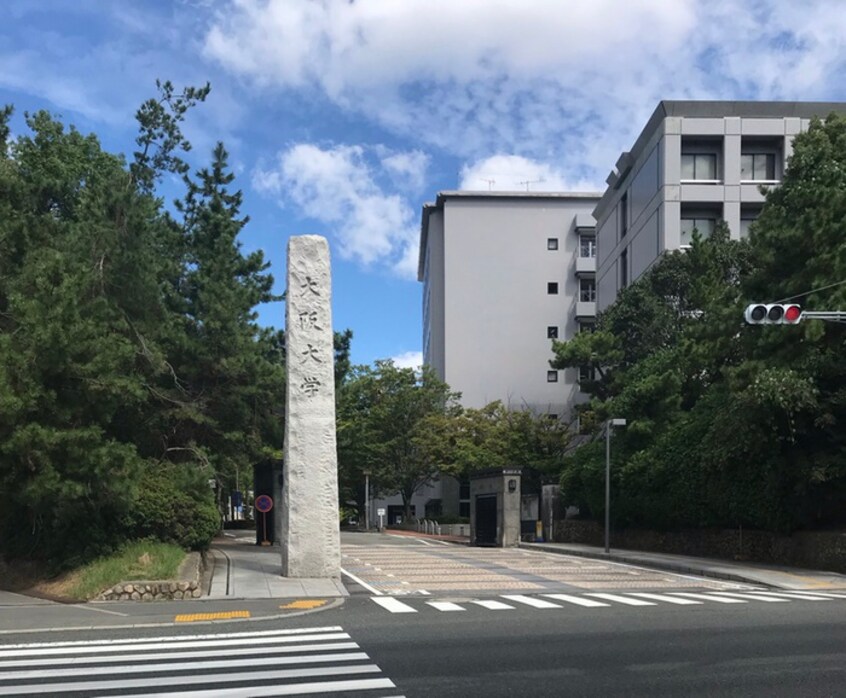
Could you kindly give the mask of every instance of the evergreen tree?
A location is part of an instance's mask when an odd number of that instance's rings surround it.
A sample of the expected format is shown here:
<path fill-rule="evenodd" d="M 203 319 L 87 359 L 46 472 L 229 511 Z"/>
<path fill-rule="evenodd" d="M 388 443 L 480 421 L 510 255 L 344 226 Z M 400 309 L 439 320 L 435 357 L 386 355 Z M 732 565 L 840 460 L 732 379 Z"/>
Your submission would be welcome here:
<path fill-rule="evenodd" d="M 177 206 L 184 216 L 185 270 L 176 293 L 180 302 L 183 327 L 171 349 L 177 384 L 170 387 L 171 404 L 161 417 L 168 427 L 165 450 L 171 459 L 188 461 L 207 466 L 209 475 L 222 485 L 234 485 L 236 472 L 246 474 L 257 461 L 280 455 L 281 447 L 280 411 L 284 401 L 284 378 L 280 336 L 257 326 L 255 306 L 279 299 L 271 293 L 273 281 L 261 250 L 243 255 L 238 237 L 249 219 L 241 216 L 242 193 L 228 189 L 235 177 L 228 171 L 226 150 L 220 142 L 213 151 L 211 167 L 199 170 L 195 179 L 185 178 L 187 194 Z"/>

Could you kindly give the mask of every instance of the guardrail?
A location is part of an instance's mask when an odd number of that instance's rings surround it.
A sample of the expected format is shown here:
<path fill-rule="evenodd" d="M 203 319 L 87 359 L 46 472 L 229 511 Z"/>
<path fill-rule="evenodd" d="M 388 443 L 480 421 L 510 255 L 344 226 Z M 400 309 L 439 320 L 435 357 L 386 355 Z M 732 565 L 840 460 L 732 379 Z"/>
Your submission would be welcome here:
<path fill-rule="evenodd" d="M 441 524 L 435 520 L 415 518 L 415 531 L 423 533 L 437 535 L 446 535 L 466 537 L 470 537 L 470 523 Z"/>

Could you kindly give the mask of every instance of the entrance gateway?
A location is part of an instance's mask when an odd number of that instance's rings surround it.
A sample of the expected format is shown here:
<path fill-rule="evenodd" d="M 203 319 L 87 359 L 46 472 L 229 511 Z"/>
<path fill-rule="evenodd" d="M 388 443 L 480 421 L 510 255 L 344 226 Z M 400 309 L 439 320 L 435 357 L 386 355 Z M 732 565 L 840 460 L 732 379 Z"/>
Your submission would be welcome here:
<path fill-rule="evenodd" d="M 520 484 L 522 468 L 517 467 L 487 469 L 471 476 L 470 488 L 471 526 L 470 536 L 472 545 L 499 547 L 510 547 L 519 545 L 521 526 L 521 489 Z"/>

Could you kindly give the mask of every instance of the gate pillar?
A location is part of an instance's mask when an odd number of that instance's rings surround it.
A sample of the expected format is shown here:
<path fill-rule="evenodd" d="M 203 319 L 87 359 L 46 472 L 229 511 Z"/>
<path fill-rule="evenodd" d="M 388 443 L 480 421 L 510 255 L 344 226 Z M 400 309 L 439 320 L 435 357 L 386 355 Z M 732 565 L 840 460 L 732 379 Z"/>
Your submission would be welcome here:
<path fill-rule="evenodd" d="M 517 467 L 484 470 L 470 476 L 470 539 L 472 545 L 480 546 L 511 547 L 519 545 L 521 526 L 521 489 L 520 484 L 522 468 Z"/>

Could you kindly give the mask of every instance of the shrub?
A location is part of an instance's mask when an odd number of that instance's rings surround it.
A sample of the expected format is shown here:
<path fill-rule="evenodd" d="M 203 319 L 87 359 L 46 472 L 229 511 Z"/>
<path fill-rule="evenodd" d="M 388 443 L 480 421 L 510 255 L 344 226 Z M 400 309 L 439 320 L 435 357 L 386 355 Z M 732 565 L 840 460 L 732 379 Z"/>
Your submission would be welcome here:
<path fill-rule="evenodd" d="M 188 549 L 206 549 L 220 528 L 220 516 L 204 475 L 187 466 L 159 464 L 145 472 L 124 522 L 129 538 L 153 538 L 165 542 L 173 543 Z"/>

